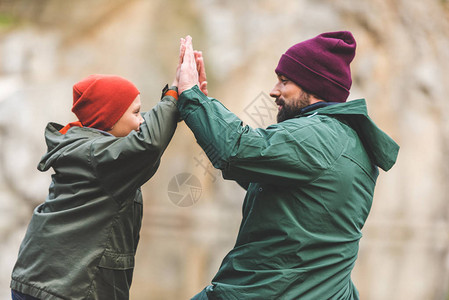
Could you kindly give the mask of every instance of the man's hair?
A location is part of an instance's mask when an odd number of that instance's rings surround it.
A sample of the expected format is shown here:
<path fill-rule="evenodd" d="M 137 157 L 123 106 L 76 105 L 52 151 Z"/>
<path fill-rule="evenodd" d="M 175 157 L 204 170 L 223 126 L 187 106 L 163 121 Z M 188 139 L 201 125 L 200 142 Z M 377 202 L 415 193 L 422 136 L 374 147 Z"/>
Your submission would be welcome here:
<path fill-rule="evenodd" d="M 275 72 L 284 75 L 306 90 L 324 100 L 335 102 L 346 102 L 352 82 L 350 64 L 355 55 L 356 45 L 355 39 L 349 31 L 341 31 L 339 32 L 330 32 L 321 34 L 313 38 L 297 44 L 289 48 L 281 57 Z"/>

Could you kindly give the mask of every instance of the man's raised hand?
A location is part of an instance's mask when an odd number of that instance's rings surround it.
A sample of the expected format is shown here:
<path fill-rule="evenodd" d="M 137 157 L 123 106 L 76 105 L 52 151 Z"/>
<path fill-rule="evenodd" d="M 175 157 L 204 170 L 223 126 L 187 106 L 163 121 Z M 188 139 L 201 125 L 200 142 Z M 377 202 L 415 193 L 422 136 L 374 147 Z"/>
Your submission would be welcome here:
<path fill-rule="evenodd" d="M 201 51 L 194 51 L 195 61 L 196 61 L 199 78 L 199 87 L 202 92 L 207 96 L 208 94 L 206 73 L 204 65 L 204 60 Z"/>
<path fill-rule="evenodd" d="M 178 93 L 180 94 L 184 91 L 191 88 L 196 85 L 200 86 L 199 85 L 199 76 L 197 68 L 197 64 L 195 60 L 195 56 L 192 43 L 192 38 L 188 35 L 185 39 L 181 39 L 181 46 L 180 50 L 183 49 L 183 42 L 185 46 L 184 56 L 183 56 L 178 79 Z"/>

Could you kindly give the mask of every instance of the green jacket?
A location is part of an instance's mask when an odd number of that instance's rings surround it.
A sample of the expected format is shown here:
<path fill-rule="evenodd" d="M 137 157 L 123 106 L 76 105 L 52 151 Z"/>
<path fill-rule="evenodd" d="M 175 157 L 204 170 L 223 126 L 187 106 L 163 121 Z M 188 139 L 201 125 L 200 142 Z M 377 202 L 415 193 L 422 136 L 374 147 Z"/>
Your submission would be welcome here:
<path fill-rule="evenodd" d="M 24 239 L 20 247 L 18 258 L 12 273 L 11 289 L 42 299 L 128 299 L 142 217 L 142 197 L 140 187 L 153 176 L 159 165 L 161 156 L 172 137 L 179 118 L 175 99 L 166 95 L 153 109 L 143 115 L 144 120 L 138 132 L 133 131 L 127 137 L 117 138 L 102 131 L 90 128 L 73 127 L 63 136 L 59 131 L 62 125 L 51 123 L 47 126 L 45 134 L 48 150 L 39 163 L 38 170 L 43 171 L 53 168 L 54 172 L 46 201 L 35 209 Z"/>
<path fill-rule="evenodd" d="M 210 299 L 359 299 L 358 293 L 351 280 L 351 272 L 356 261 L 361 231 L 370 210 L 379 167 L 385 170 L 390 169 L 395 162 L 399 148 L 396 143 L 378 128 L 367 115 L 364 99 L 322 107 L 264 129 L 255 129 L 243 125 L 242 121 L 215 99 L 207 98 L 196 86 L 181 94 L 178 105 L 181 115 L 216 168 L 221 169 L 224 178 L 248 183 L 242 212 L 243 216 L 235 246 L 224 259 L 210 287 L 205 290 Z"/>

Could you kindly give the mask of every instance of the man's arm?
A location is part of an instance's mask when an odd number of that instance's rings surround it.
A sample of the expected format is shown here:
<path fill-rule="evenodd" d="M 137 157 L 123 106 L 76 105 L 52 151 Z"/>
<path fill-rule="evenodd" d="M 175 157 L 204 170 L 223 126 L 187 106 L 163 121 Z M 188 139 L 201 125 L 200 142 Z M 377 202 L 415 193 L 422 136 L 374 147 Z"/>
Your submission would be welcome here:
<path fill-rule="evenodd" d="M 302 125 L 296 121 L 273 125 L 265 129 L 260 128 L 254 129 L 248 126 L 244 126 L 242 121 L 234 114 L 225 108 L 218 100 L 206 97 L 196 85 L 195 86 L 180 95 L 178 106 L 181 116 L 194 134 L 198 143 L 204 150 L 215 167 L 222 170 L 223 178 L 246 182 L 261 182 L 282 184 L 301 183 L 308 182 L 318 177 L 321 172 L 328 168 L 333 159 L 329 157 L 338 155 L 338 149 L 329 149 L 327 145 L 320 144 L 319 137 L 315 134 L 311 134 L 312 130 L 308 125 Z"/>

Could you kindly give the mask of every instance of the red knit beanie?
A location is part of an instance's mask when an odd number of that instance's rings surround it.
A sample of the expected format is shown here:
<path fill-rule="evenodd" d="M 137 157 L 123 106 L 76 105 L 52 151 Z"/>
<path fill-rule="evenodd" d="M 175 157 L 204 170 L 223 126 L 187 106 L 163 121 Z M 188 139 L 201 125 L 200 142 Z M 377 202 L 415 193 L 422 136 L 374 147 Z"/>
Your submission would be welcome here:
<path fill-rule="evenodd" d="M 112 127 L 121 117 L 140 92 L 131 82 L 119 76 L 109 75 L 94 74 L 83 79 L 73 86 L 73 103 L 72 112 L 76 115 L 84 127 L 91 127 L 106 131 L 110 130 Z"/>
<path fill-rule="evenodd" d="M 313 38 L 297 44 L 291 47 L 283 54 L 275 71 L 279 74 L 284 75 L 305 90 L 329 102 L 345 102 L 349 94 L 349 91 L 352 84 L 350 64 L 355 55 L 356 46 L 356 42 L 352 34 L 348 31 L 341 31 L 337 32 L 330 32 L 321 34 Z"/>

